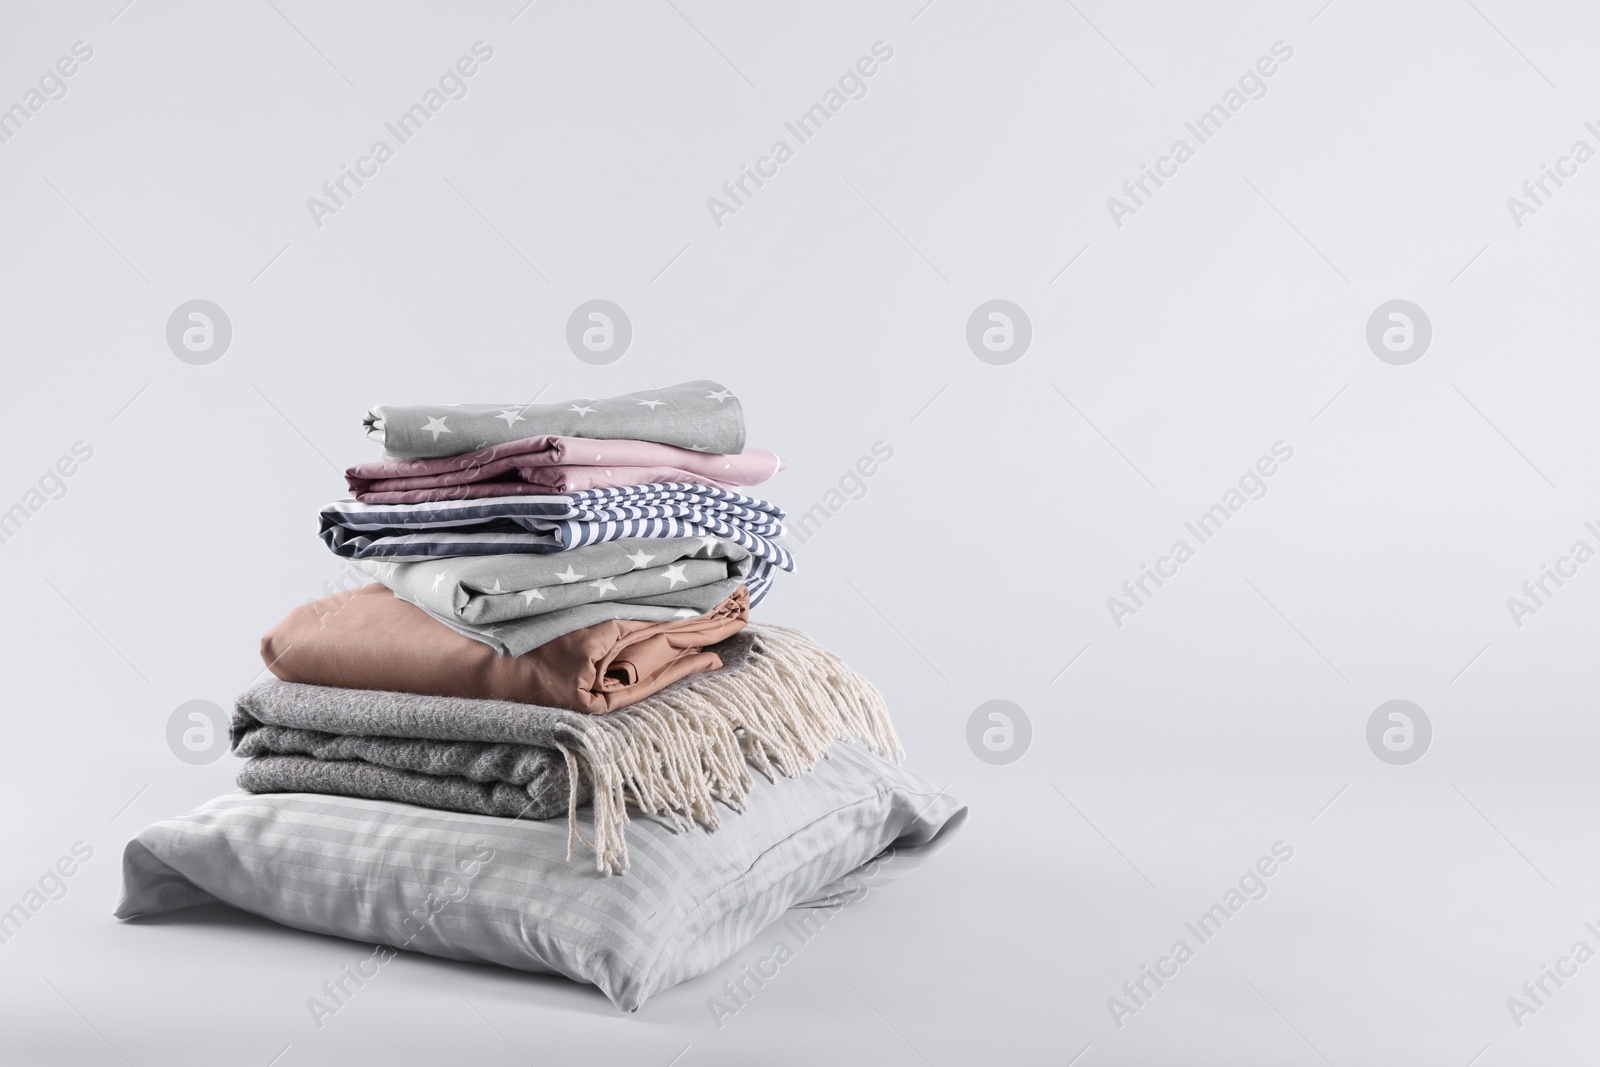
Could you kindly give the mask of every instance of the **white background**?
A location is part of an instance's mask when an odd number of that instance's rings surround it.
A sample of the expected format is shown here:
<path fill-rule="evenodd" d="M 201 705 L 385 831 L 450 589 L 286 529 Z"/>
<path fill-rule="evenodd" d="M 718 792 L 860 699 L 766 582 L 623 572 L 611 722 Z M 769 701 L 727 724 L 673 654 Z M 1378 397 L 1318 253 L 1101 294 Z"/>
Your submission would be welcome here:
<path fill-rule="evenodd" d="M 94 455 L 0 550 L 5 600 L 2 910 L 80 839 L 94 856 L 0 951 L 0 1045 L 8 1062 L 303 1064 L 350 1062 L 1343 1064 L 1575 1064 L 1595 1048 L 1600 962 L 1591 962 L 1518 1028 L 1506 1003 L 1600 919 L 1594 702 L 1600 563 L 1592 561 L 1518 628 L 1505 602 L 1600 520 L 1594 356 L 1598 161 L 1516 226 L 1505 202 L 1600 120 L 1599 15 L 1577 4 L 1435 3 L 831 3 L 412 4 L 106 2 L 0 6 L 0 108 L 17 101 L 80 39 L 95 54 L 0 152 L 1 510 L 81 439 Z M 315 509 L 343 491 L 338 469 L 377 454 L 358 423 L 369 404 L 597 397 L 705 376 L 744 399 L 752 443 L 790 460 L 761 493 L 803 513 L 880 439 L 895 455 L 807 544 L 758 616 L 806 629 L 875 680 L 889 698 L 913 768 L 972 804 L 971 823 L 938 860 L 845 911 L 721 1030 L 706 1004 L 769 940 L 625 1018 L 591 988 L 407 954 L 318 1031 L 304 1001 L 371 947 L 288 931 L 217 907 L 159 925 L 113 921 L 120 848 L 140 828 L 232 788 L 233 758 L 190 767 L 167 748 L 167 718 L 186 700 L 228 701 L 257 676 L 260 633 L 341 575 L 315 536 Z M 1106 1004 L 1279 839 L 1294 857 L 1139 1013 L 1116 1026 Z M 315 226 L 305 204 L 480 39 L 495 55 L 338 213 Z M 1120 629 L 1105 604 L 1279 440 L 1294 457 Z M 720 229 L 705 205 L 881 39 L 894 57 Z M 1105 204 L 1280 40 L 1294 56 L 1120 229 Z M 635 340 L 616 364 L 587 366 L 566 349 L 567 316 L 594 297 L 626 308 Z M 199 297 L 226 309 L 234 340 L 211 366 L 180 363 L 164 340 L 172 309 Z M 1367 748 L 1368 716 L 1397 697 L 1425 708 L 1435 736 L 1420 762 L 1392 767 Z M 997 297 L 1026 309 L 1034 341 L 1010 366 L 981 363 L 964 340 L 971 311 Z M 1394 367 L 1367 348 L 1367 317 L 1391 298 L 1417 302 L 1434 328 L 1423 359 Z M 992 767 L 967 747 L 968 716 L 992 698 L 1025 708 L 1034 736 L 1021 761 Z"/>

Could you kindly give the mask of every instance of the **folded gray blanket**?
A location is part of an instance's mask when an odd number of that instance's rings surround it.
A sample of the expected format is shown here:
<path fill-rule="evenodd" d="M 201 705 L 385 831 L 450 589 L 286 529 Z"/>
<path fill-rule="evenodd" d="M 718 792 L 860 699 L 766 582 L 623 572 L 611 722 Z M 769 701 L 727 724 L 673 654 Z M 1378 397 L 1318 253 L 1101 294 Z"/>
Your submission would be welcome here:
<path fill-rule="evenodd" d="M 364 420 L 367 436 L 383 445 L 390 458 L 415 459 L 450 456 L 512 441 L 548 435 L 584 438 L 655 442 L 708 453 L 731 454 L 743 452 L 745 441 L 744 419 L 739 399 L 715 381 L 699 380 L 597 400 L 584 399 L 542 404 L 379 405 L 371 409 Z"/>
<path fill-rule="evenodd" d="M 369 763 L 290 755 L 262 755 L 251 759 L 237 777 L 238 785 L 252 793 L 318 793 L 397 801 L 442 810 L 479 813 L 514 818 L 547 819 L 558 815 L 567 808 L 565 794 L 543 797 L 549 790 L 534 782 L 527 783 L 527 791 L 515 784 L 496 782 L 476 782 L 460 776 L 436 776 Z M 529 753 L 550 755 L 559 763 L 559 753 L 533 749 Z M 557 785 L 564 785 L 567 777 L 562 773 Z"/>
<path fill-rule="evenodd" d="M 398 693 L 348 690 L 272 681 L 242 696 L 234 718 L 235 754 L 250 759 L 238 776 L 238 785 L 252 792 L 314 792 L 401 801 L 427 807 L 517 818 L 547 819 L 567 810 L 571 784 L 565 759 L 555 743 L 553 717 L 560 709 L 534 708 L 521 733 L 543 737 L 542 745 L 341 734 L 324 730 L 263 723 L 258 714 L 325 723 L 342 718 L 350 729 L 380 729 L 410 716 L 438 699 Z M 352 692 L 364 695 L 352 703 Z"/>
<path fill-rule="evenodd" d="M 899 759 L 900 748 L 881 697 L 868 682 L 796 630 L 755 625 L 715 647 L 724 669 L 683 679 L 641 702 L 601 716 L 518 703 L 334 688 L 269 680 L 250 688 L 237 701 L 230 733 L 235 754 L 248 758 L 237 783 L 250 792 L 309 792 L 364 797 L 495 816 L 543 819 L 568 812 L 569 846 L 581 839 L 596 852 L 598 870 L 609 873 L 626 869 L 627 805 L 683 825 L 689 819 L 713 830 L 718 824 L 716 801 L 740 811 L 750 780 L 747 764 L 766 775 L 800 776 L 814 766 L 835 740 L 860 740 L 882 757 Z M 574 816 L 581 803 L 593 806 L 594 842 L 581 838 Z"/>

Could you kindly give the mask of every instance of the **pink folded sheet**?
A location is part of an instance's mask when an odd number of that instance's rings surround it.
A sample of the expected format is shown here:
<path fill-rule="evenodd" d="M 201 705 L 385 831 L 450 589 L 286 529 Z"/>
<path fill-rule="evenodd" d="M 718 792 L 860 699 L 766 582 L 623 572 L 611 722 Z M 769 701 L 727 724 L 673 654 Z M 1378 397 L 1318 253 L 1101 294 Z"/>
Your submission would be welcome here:
<path fill-rule="evenodd" d="M 452 456 L 412 460 L 384 460 L 355 465 L 346 471 L 347 485 L 359 502 L 383 504 L 414 503 L 536 493 L 564 493 L 588 489 L 665 482 L 692 482 L 729 490 L 762 483 L 785 466 L 776 454 L 755 448 L 731 455 L 705 453 L 652 442 L 543 436 L 518 440 Z"/>

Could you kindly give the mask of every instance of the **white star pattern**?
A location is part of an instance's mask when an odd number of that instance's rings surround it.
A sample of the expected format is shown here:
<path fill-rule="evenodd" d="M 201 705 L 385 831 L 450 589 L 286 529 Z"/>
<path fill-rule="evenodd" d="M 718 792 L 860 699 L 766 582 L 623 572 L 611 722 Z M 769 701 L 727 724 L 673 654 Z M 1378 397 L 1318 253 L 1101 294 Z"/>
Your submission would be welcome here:
<path fill-rule="evenodd" d="M 581 406 L 577 405 L 573 405 L 568 409 L 577 413 L 582 417 L 588 413 L 594 413 L 598 409 L 585 405 Z"/>
<path fill-rule="evenodd" d="M 525 603 L 530 605 L 534 599 L 544 600 L 545 598 L 541 590 L 534 588 L 520 592 L 525 599 Z"/>
<path fill-rule="evenodd" d="M 720 403 L 733 396 L 732 392 L 724 388 L 716 392 L 710 393 L 706 395 L 706 399 L 715 399 Z"/>
<path fill-rule="evenodd" d="M 559 572 L 554 575 L 565 584 L 569 584 L 580 580 L 586 576 L 576 573 L 570 563 L 564 573 Z"/>
<path fill-rule="evenodd" d="M 656 399 L 654 400 L 640 400 L 636 403 L 640 406 L 647 406 L 653 411 L 665 401 Z"/>
<path fill-rule="evenodd" d="M 493 587 L 484 591 L 489 594 L 502 594 L 507 591 L 502 586 L 501 580 L 498 577 Z"/>
<path fill-rule="evenodd" d="M 502 411 L 494 417 L 506 420 L 509 429 L 517 421 L 526 421 L 524 417 L 515 410 L 508 409 Z"/>
<path fill-rule="evenodd" d="M 440 572 L 434 576 L 431 591 L 436 591 L 441 583 L 449 576 L 450 572 L 446 570 Z"/>
<path fill-rule="evenodd" d="M 674 588 L 679 582 L 686 583 L 688 581 L 684 573 L 685 567 L 684 563 L 665 567 L 664 576 L 669 582 L 669 588 Z"/>
<path fill-rule="evenodd" d="M 695 617 L 697 613 L 689 609 L 681 609 L 676 613 L 676 617 L 681 618 L 690 618 Z"/>
<path fill-rule="evenodd" d="M 422 430 L 432 432 L 434 441 L 437 441 L 439 437 L 442 433 L 453 433 L 453 431 L 445 425 L 445 417 L 429 417 L 426 424 Z"/>
<path fill-rule="evenodd" d="M 701 551 L 706 551 L 708 554 L 720 544 L 720 539 L 713 535 L 709 535 L 700 537 L 701 545 Z"/>
<path fill-rule="evenodd" d="M 592 587 L 596 588 L 599 594 L 604 594 L 608 592 L 617 592 L 617 588 L 611 578 L 606 577 L 587 583 Z"/>
<path fill-rule="evenodd" d="M 648 565 L 655 557 L 644 553 L 640 549 L 634 553 L 624 557 L 631 560 L 635 569 L 642 568 Z"/>

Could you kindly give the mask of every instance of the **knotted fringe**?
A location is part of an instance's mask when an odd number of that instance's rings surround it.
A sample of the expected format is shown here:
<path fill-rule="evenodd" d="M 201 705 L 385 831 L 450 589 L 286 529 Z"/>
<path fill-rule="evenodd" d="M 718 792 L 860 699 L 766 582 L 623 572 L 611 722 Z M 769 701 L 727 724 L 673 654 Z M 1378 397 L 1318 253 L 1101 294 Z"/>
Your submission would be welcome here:
<path fill-rule="evenodd" d="M 565 757 L 570 779 L 568 860 L 578 840 L 595 852 L 598 871 L 609 875 L 627 868 L 626 830 L 629 804 L 647 814 L 665 817 L 679 830 L 696 823 L 712 831 L 720 825 L 716 801 L 742 812 L 753 766 L 770 780 L 777 774 L 794 779 L 813 768 L 836 740 L 859 740 L 881 757 L 898 761 L 903 754 L 882 698 L 874 687 L 835 656 L 795 629 L 766 625 L 749 627 L 753 645 L 741 660 L 720 670 L 700 675 L 620 711 L 568 723 L 559 728 L 557 744 Z M 593 842 L 578 829 L 577 813 L 584 790 L 593 811 Z"/>

